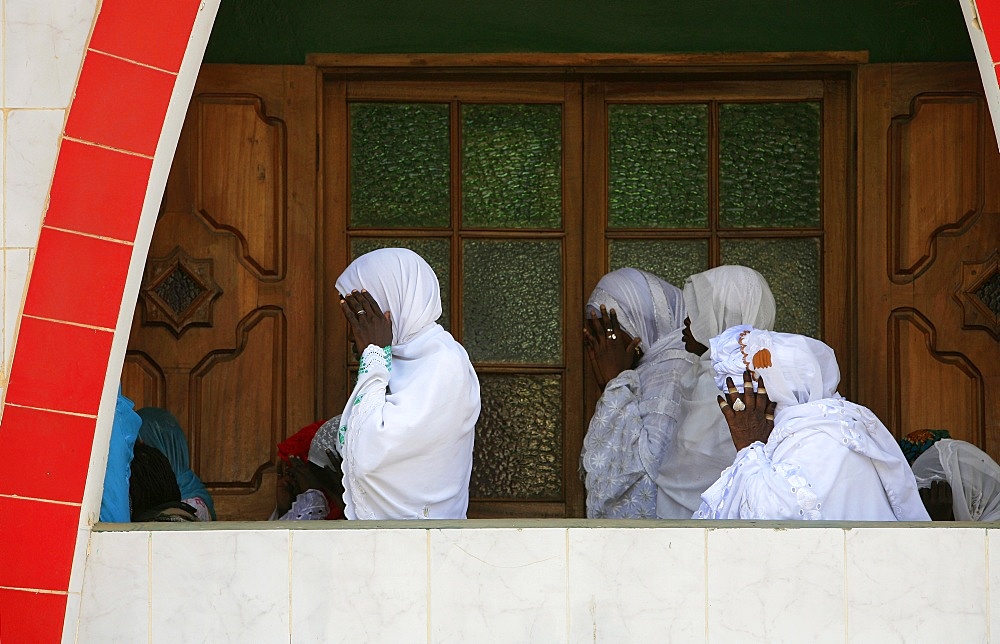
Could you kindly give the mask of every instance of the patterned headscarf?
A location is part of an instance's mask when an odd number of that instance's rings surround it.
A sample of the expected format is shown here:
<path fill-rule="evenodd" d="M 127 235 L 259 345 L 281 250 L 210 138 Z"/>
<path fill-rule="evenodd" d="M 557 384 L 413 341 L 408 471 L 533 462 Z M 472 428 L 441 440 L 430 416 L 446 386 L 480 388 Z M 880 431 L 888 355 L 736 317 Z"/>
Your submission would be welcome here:
<path fill-rule="evenodd" d="M 948 430 L 939 429 L 937 430 L 929 430 L 925 429 L 911 432 L 904 438 L 899 441 L 903 453 L 908 463 L 912 465 L 917 458 L 939 440 L 951 438 Z"/>

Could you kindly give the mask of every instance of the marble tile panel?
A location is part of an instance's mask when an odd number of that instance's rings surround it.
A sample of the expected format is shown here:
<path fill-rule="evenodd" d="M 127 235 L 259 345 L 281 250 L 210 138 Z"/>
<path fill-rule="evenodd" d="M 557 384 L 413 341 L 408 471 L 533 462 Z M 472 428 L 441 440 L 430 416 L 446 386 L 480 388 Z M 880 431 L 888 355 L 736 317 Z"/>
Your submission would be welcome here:
<path fill-rule="evenodd" d="M 368 530 L 304 530 L 291 532 L 292 642 L 357 642 L 384 643 L 426 641 L 428 624 L 428 536 L 425 530 L 372 529 Z"/>
<path fill-rule="evenodd" d="M 986 529 L 931 527 L 923 528 L 862 528 L 852 528 L 846 535 L 848 635 L 849 642 L 980 642 L 988 640 L 987 603 Z"/>
<path fill-rule="evenodd" d="M 564 642 L 567 638 L 567 531 L 558 528 L 506 529 L 483 529 L 432 530 L 430 549 L 430 641 L 437 643 L 462 642 Z"/>
<path fill-rule="evenodd" d="M 209 531 L 166 531 L 152 533 L 152 642 L 276 642 L 289 640 L 289 535 L 285 530 L 220 530 Z"/>
<path fill-rule="evenodd" d="M 1000 634 L 1000 529 L 987 529 L 987 560 L 988 572 L 987 577 L 988 597 L 989 633 L 994 634 Z"/>
<path fill-rule="evenodd" d="M 17 328 L 26 290 L 28 273 L 32 255 L 32 251 L 28 249 L 6 249 L 3 253 L 4 260 L 3 323 L 3 372 L 6 379 L 9 374 L 13 349 L 17 334 Z"/>
<path fill-rule="evenodd" d="M 6 107 L 57 108 L 63 109 L 69 106 L 77 80 L 84 51 L 96 13 L 97 0 L 10 0 L 5 3 L 5 18 L 3 29 L 5 56 L 3 79 L 5 85 Z"/>
<path fill-rule="evenodd" d="M 5 247 L 10 248 L 34 248 L 37 244 L 42 220 L 56 161 L 65 115 L 63 110 L 19 110 L 8 111 L 6 123 L 5 172 L 4 194 L 5 206 Z"/>
<path fill-rule="evenodd" d="M 90 552 L 85 565 L 78 632 L 79 642 L 148 642 L 150 609 L 150 533 L 143 531 L 129 532 L 95 532 L 91 535 Z"/>
<path fill-rule="evenodd" d="M 709 642 L 751 641 L 772 642 L 798 642 L 806 632 L 810 642 L 843 642 L 845 633 L 844 596 L 844 531 L 839 528 L 802 528 L 780 529 L 739 527 L 709 530 L 707 540 L 707 602 Z"/>
<path fill-rule="evenodd" d="M 698 528 L 570 528 L 569 533 L 569 642 L 638 642 L 671 641 L 692 643 L 705 641 L 705 530 Z"/>

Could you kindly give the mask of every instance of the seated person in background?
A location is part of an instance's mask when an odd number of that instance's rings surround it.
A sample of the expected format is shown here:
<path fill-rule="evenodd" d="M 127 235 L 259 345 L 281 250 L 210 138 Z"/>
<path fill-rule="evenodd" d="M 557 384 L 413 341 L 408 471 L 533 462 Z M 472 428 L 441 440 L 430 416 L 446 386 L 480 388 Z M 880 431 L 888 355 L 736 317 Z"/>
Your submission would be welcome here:
<path fill-rule="evenodd" d="M 592 369 L 603 392 L 584 438 L 581 465 L 585 472 L 588 518 L 656 518 L 656 477 L 663 455 L 672 443 L 680 413 L 680 378 L 691 365 L 694 357 L 684 349 L 681 331 L 685 317 L 682 294 L 678 288 L 649 273 L 631 268 L 624 268 L 607 274 L 598 282 L 586 306 L 584 340 Z"/>
<path fill-rule="evenodd" d="M 439 282 L 432 268 L 417 254 L 404 248 L 385 248 L 362 255 L 351 263 L 336 281 L 350 340 L 361 353 L 357 384 L 346 403 L 336 446 L 343 458 L 345 515 L 349 519 L 462 519 L 467 515 L 475 429 L 481 406 L 479 381 L 465 349 L 437 321 L 442 312 Z"/>
<path fill-rule="evenodd" d="M 900 447 L 907 461 L 911 466 L 920 455 L 932 446 L 935 442 L 946 438 L 950 438 L 950 433 L 946 430 L 938 429 L 936 430 L 919 430 L 911 432 L 905 437 L 899 440 Z"/>
<path fill-rule="evenodd" d="M 756 328 L 769 329 L 773 326 L 776 311 L 774 298 L 764 276 L 745 266 L 724 265 L 688 277 L 683 288 L 683 296 L 686 313 L 682 335 L 685 347 L 695 360 L 682 377 L 682 391 L 681 414 L 673 444 L 664 454 L 657 477 L 657 517 L 665 519 L 689 519 L 701 504 L 701 495 L 733 460 L 735 453 L 728 428 L 716 401 L 718 393 L 711 357 L 706 346 L 709 340 L 733 325 L 748 324 Z"/>
<path fill-rule="evenodd" d="M 989 455 L 970 443 L 964 441 L 945 438 L 934 442 L 914 460 L 912 467 L 921 496 L 933 520 L 984 521 L 1000 521 L 1000 466 Z"/>
<path fill-rule="evenodd" d="M 181 494 L 170 463 L 164 454 L 155 448 L 138 440 L 134 445 L 129 492 L 131 511 L 131 520 L 135 522 L 153 521 L 174 522 L 197 521 L 195 509 L 181 500 Z"/>
<path fill-rule="evenodd" d="M 836 391 L 840 375 L 833 349 L 820 341 L 799 335 L 763 331 L 744 325 L 731 328 L 709 342 L 718 387 L 726 395 L 717 397 L 738 454 L 733 463 L 702 496 L 702 503 L 694 518 L 719 519 L 897 521 L 923 521 L 930 520 L 918 493 L 915 479 L 895 439 L 869 409 L 843 399 Z M 733 383 L 740 378 L 742 391 Z"/>
<path fill-rule="evenodd" d="M 139 430 L 139 440 L 155 448 L 165 455 L 174 473 L 183 501 L 195 509 L 199 521 L 210 521 L 216 518 L 213 501 L 199 477 L 191 470 L 188 444 L 184 432 L 173 414 L 166 409 L 154 407 L 145 407 L 136 412 L 143 422 Z"/>
<path fill-rule="evenodd" d="M 134 448 L 142 421 L 134 410 L 134 403 L 122 394 L 121 386 L 119 388 L 111 433 L 105 473 L 99 520 L 103 522 L 125 523 L 131 521 L 131 515 L 129 494 L 131 462 L 133 458 Z"/>
<path fill-rule="evenodd" d="M 340 423 L 340 415 L 325 422 L 321 421 L 306 426 L 278 445 L 278 454 L 276 490 L 276 506 L 269 520 L 316 520 L 344 518 L 343 510 L 341 474 L 337 457 L 332 458 L 326 446 L 334 444 Z"/>

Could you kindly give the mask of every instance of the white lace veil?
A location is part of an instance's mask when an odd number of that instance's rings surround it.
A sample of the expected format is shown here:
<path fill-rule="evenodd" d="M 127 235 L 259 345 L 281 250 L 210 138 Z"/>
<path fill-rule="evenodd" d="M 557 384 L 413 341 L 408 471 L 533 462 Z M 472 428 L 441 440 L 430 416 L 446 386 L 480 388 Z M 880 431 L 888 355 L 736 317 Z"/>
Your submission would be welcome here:
<path fill-rule="evenodd" d="M 989 455 L 970 443 L 960 440 L 942 439 L 936 442 L 915 460 L 912 467 L 919 488 L 929 487 L 933 481 L 942 480 L 949 482 L 952 489 L 955 519 L 959 521 L 1000 521 L 1000 466 Z"/>

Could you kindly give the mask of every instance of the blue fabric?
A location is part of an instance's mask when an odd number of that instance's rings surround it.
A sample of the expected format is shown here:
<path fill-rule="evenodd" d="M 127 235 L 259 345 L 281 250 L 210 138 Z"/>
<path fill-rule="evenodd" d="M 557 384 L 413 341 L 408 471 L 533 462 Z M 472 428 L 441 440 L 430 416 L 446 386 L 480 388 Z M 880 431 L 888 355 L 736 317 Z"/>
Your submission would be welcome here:
<path fill-rule="evenodd" d="M 100 513 L 100 522 L 130 522 L 131 518 L 130 497 L 129 499 L 130 469 L 134 447 L 142 421 L 134 409 L 134 403 L 123 395 L 119 388 L 110 441 Z"/>
<path fill-rule="evenodd" d="M 197 497 L 205 501 L 213 519 L 216 517 L 212 498 L 198 476 L 191 470 L 188 444 L 184 432 L 173 414 L 165 409 L 154 407 L 144 407 L 137 412 L 142 421 L 139 436 L 141 441 L 157 449 L 165 455 L 169 461 L 180 489 L 182 500 Z"/>

